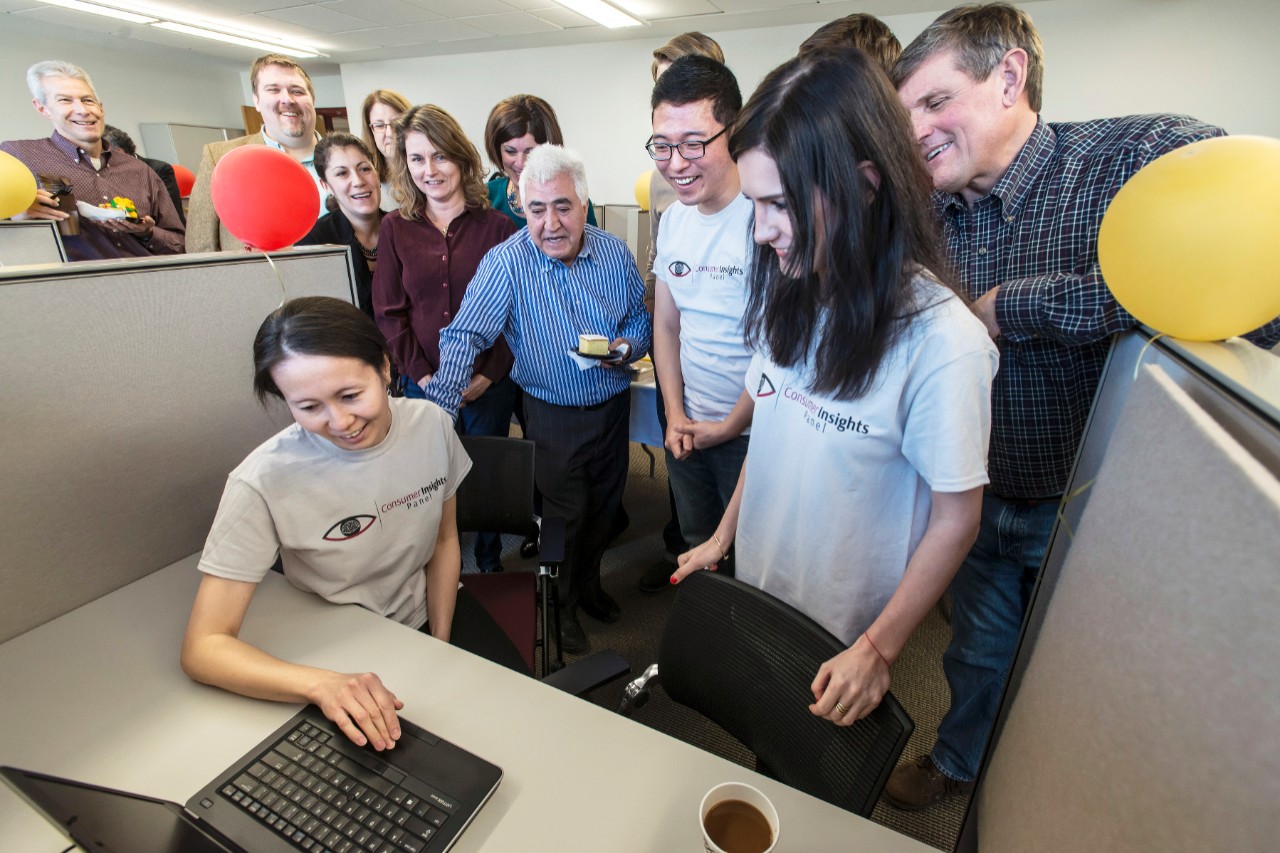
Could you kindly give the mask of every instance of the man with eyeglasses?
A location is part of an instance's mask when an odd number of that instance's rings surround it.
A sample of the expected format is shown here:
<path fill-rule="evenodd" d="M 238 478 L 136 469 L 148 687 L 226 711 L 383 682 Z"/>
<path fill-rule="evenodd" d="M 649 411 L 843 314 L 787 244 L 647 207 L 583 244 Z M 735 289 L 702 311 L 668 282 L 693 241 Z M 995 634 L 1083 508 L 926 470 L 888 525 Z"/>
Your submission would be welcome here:
<path fill-rule="evenodd" d="M 704 56 L 690 55 L 677 60 L 658 79 L 651 98 L 653 135 L 645 147 L 678 197 L 661 221 L 654 264 L 655 294 L 653 358 L 663 392 L 667 424 L 665 442 L 668 473 L 684 538 L 691 546 L 711 539 L 736 486 L 747 449 L 752 402 L 743 385 L 751 357 L 743 342 L 742 323 L 746 300 L 746 271 L 751 251 L 750 224 L 752 205 L 741 193 L 736 165 L 729 154 L 726 135 L 743 102 L 735 76 L 722 64 Z M 641 591 L 655 593 L 669 586 L 669 571 L 662 563 L 644 572 L 638 584 Z M 732 564 L 727 558 L 719 569 L 732 573 Z"/>

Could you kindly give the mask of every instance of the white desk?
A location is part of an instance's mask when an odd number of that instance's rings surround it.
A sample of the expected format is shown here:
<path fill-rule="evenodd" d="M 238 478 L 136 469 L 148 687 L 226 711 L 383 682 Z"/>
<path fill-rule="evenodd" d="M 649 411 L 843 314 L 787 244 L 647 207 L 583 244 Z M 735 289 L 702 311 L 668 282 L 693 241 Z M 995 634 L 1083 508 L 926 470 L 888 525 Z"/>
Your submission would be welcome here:
<path fill-rule="evenodd" d="M 274 572 L 263 582 L 246 619 L 242 637 L 284 658 L 345 671 L 375 670 L 406 704 L 405 716 L 505 768 L 505 780 L 454 849 L 460 851 L 673 851 L 698 849 L 697 806 L 706 789 L 725 780 L 745 780 L 769 793 L 783 820 L 779 851 L 927 851 L 931 848 L 645 727 L 358 608 L 333 606 L 293 588 Z M 0 645 L 0 762 L 181 802 L 292 715 L 297 706 L 248 699 L 189 681 L 178 667 L 178 647 L 198 580 L 195 555 Z M 55 853 L 66 846 L 61 837 L 4 786 L 0 784 L 0 850 Z"/>

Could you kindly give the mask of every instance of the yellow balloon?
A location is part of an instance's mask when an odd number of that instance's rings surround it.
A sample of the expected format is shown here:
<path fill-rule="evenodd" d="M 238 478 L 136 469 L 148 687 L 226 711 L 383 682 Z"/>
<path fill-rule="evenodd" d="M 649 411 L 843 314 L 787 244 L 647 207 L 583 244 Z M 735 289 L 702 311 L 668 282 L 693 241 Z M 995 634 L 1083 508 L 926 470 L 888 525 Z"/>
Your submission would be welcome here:
<path fill-rule="evenodd" d="M 1142 322 L 1170 336 L 1193 340 L 1221 340 L 1253 330 L 1280 315 L 1280 260 L 1274 247 L 1280 236 L 1280 139 L 1239 136 L 1203 140 L 1165 154 L 1136 173 L 1120 190 L 1105 213 L 1098 237 L 1098 258 L 1106 283 L 1120 305 Z"/>
<path fill-rule="evenodd" d="M 650 209 L 650 188 L 651 180 L 654 174 L 654 170 L 650 170 L 643 173 L 637 178 L 634 189 L 635 198 L 641 209 L 647 211 Z"/>
<path fill-rule="evenodd" d="M 35 200 L 37 189 L 35 178 L 26 165 L 8 153 L 0 151 L 0 219 L 7 219 L 28 209 Z"/>

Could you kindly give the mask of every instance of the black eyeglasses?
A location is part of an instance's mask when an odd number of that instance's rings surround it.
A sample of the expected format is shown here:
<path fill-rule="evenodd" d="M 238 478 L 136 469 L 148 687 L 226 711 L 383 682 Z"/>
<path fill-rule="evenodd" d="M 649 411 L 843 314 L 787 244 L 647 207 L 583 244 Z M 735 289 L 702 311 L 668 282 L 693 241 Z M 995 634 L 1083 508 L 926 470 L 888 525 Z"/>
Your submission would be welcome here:
<path fill-rule="evenodd" d="M 678 149 L 682 157 L 686 160 L 695 160 L 704 157 L 706 146 L 727 132 L 728 126 L 704 141 L 691 140 L 675 144 L 649 141 L 645 147 L 650 157 L 656 161 L 665 161 L 671 159 L 673 149 Z"/>
<path fill-rule="evenodd" d="M 370 129 L 376 131 L 381 131 L 393 127 L 393 123 L 381 121 L 374 121 L 370 123 Z"/>

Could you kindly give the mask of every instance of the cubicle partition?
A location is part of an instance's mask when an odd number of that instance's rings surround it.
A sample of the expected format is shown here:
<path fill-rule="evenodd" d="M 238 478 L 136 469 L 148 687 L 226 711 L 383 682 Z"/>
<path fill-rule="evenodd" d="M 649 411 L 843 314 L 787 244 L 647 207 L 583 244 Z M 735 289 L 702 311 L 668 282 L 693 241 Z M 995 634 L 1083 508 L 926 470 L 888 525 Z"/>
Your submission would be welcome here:
<path fill-rule="evenodd" d="M 66 262 L 67 256 L 55 222 L 50 220 L 0 220 L 0 267 L 9 267 L 21 265 L 54 264 Z"/>
<path fill-rule="evenodd" d="M 1273 850 L 1280 835 L 1280 666 L 1280 379 L 1280 357 L 1238 340 L 1222 344 L 1183 343 L 1135 333 L 1120 338 L 1113 348 L 1023 638 L 959 849 L 988 851 L 1149 850 Z"/>
<path fill-rule="evenodd" d="M 263 318 L 285 298 L 324 294 L 354 302 L 353 278 L 346 248 L 313 247 L 276 254 L 273 268 L 261 254 L 215 254 L 0 269 L 0 360 L 5 374 L 0 390 L 0 463 L 5 471 L 0 496 L 4 546 L 0 551 L 0 641 L 8 639 L 201 549 L 228 472 L 255 446 L 291 421 L 283 407 L 259 407 L 251 392 L 253 337 Z"/>

